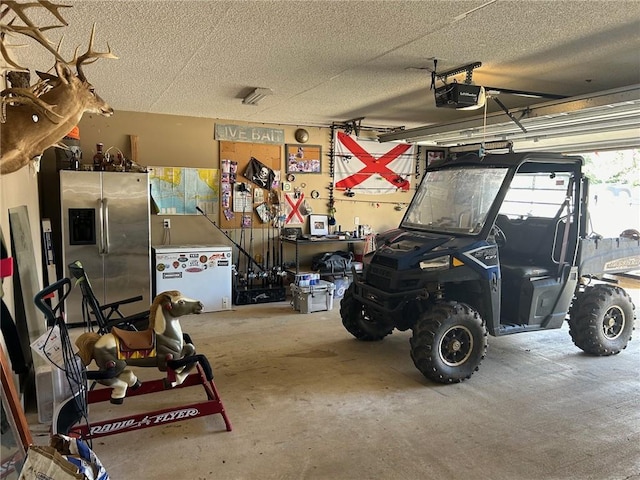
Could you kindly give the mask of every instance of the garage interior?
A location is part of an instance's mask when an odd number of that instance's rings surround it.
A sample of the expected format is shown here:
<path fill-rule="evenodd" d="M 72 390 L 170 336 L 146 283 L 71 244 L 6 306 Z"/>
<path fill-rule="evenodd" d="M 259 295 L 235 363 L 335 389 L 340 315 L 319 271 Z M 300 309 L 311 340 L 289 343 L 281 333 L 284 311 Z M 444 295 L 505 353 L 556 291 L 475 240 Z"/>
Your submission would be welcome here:
<path fill-rule="evenodd" d="M 640 479 L 640 345 L 635 337 L 619 355 L 596 357 L 585 354 L 573 344 L 567 324 L 560 329 L 489 338 L 487 356 L 471 379 L 447 386 L 428 380 L 416 369 L 409 354 L 411 331 L 395 331 L 381 342 L 359 342 L 343 327 L 337 295 L 331 308 L 305 313 L 295 308 L 290 286 L 299 271 L 308 272 L 314 256 L 328 249 L 353 250 L 366 265 L 359 243 L 283 247 L 280 255 L 270 242 L 280 238 L 283 227 L 297 227 L 310 234 L 310 215 L 328 215 L 330 233 L 352 232 L 367 239 L 399 226 L 431 156 L 480 152 L 534 151 L 584 155 L 591 184 L 592 232 L 615 238 L 624 230 L 640 230 L 640 3 L 636 1 L 295 1 L 71 1 L 59 13 L 67 23 L 44 32 L 55 46 L 63 33 L 62 55 L 68 60 L 84 51 L 95 22 L 95 50 L 118 56 L 88 61 L 83 73 L 114 112 L 112 117 L 86 111 L 78 123 L 79 135 L 65 143 L 80 150 L 79 167 L 91 168 L 98 143 L 114 156 L 116 151 L 152 176 L 164 169 L 216 170 L 216 198 L 204 214 L 153 210 L 149 218 L 148 270 L 154 271 L 153 247 L 214 245 L 229 248 L 232 263 L 250 272 L 250 259 L 280 258 L 285 298 L 257 304 L 227 300 L 224 308 L 181 318 L 182 329 L 212 365 L 215 384 L 234 430 L 228 432 L 220 414 L 93 439 L 91 446 L 111 478 L 284 479 L 462 478 L 523 479 Z M 8 255 L 17 258 L 15 215 L 26 215 L 27 233 L 21 238 L 33 251 L 33 266 L 16 261 L 14 275 L 2 279 L 2 298 L 13 320 L 43 326 L 42 316 L 32 303 L 33 294 L 59 278 L 72 277 L 62 245 L 60 171 L 71 169 L 60 149 L 50 146 L 39 161 L 0 176 L 0 223 Z M 224 160 L 237 160 L 242 169 L 253 155 L 279 174 L 278 203 L 305 196 L 303 220 L 269 228 L 254 213 L 247 229 L 242 209 L 227 219 L 220 181 Z M 350 162 L 336 151 L 337 131 L 385 148 L 407 144 L 416 147 L 411 170 L 399 173 L 411 187 L 385 192 L 337 187 L 336 164 Z M 1 60 L 3 88 L 13 87 L 7 74 L 19 65 L 29 69 L 34 84 L 37 71 L 53 71 L 54 54 L 33 39 L 4 32 L 13 14 L 1 17 L 3 41 L 11 46 Z M 90 423 L 197 402 L 203 391 L 186 387 L 146 397 L 127 397 L 121 406 L 107 403 L 89 406 Z M 13 378 L 34 445 L 48 445 L 51 422 L 43 421 L 32 385 L 14 371 Z M 483 87 L 471 110 L 437 100 L 438 87 L 456 84 Z M 287 153 L 318 148 L 318 171 L 291 171 Z M 606 279 L 621 286 L 640 304 L 640 277 L 637 271 Z M 58 22 L 49 9 L 32 7 L 23 11 L 40 28 Z M 75 307 L 64 312 L 72 339 L 84 332 L 82 310 Z M 42 219 L 52 220 L 53 267 L 48 258 Z M 156 368 L 137 368 L 142 383 L 159 378 Z M 265 94 L 253 104 L 246 104 L 253 91 Z M 87 270 L 91 283 L 100 283 L 94 270 Z M 1 11 L 16 2 L 2 2 Z M 263 137 L 242 136 L 260 131 Z"/>

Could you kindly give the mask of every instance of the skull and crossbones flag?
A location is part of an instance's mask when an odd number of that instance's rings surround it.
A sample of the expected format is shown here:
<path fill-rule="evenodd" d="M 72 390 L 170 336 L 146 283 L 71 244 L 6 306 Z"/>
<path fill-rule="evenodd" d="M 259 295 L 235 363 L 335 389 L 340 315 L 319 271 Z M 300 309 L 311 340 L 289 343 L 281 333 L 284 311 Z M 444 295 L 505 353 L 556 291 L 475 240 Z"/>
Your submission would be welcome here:
<path fill-rule="evenodd" d="M 252 156 L 243 174 L 244 178 L 245 177 L 255 184 L 262 188 L 270 190 L 275 178 L 275 174 L 274 171 Z"/>
<path fill-rule="evenodd" d="M 402 143 L 383 143 L 367 140 L 361 140 L 338 130 L 334 143 L 335 163 L 335 188 L 339 190 L 349 190 L 355 193 L 372 195 L 387 194 L 409 190 L 411 177 L 415 174 L 416 146 L 412 144 Z"/>

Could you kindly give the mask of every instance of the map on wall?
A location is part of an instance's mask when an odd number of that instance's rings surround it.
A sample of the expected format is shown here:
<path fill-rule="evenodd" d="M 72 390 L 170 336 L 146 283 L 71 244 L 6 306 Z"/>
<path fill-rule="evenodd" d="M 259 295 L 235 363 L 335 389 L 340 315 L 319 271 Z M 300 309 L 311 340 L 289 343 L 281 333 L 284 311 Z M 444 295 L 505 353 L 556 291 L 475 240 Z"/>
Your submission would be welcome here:
<path fill-rule="evenodd" d="M 156 205 L 158 214 L 186 215 L 198 214 L 196 206 L 200 207 L 207 214 L 217 213 L 219 209 L 219 169 L 186 168 L 182 167 L 149 167 L 150 174 L 151 196 L 152 202 Z"/>

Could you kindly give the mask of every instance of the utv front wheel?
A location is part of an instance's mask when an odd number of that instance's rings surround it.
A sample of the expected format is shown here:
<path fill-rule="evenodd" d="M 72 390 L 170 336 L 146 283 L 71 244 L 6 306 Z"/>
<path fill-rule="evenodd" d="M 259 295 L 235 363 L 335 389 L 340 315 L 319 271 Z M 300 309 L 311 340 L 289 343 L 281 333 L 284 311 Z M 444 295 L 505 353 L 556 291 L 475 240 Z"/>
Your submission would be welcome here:
<path fill-rule="evenodd" d="M 599 284 L 587 288 L 584 292 L 578 294 L 569 312 L 569 331 L 575 345 L 587 353 L 594 355 L 605 356 L 617 354 L 626 347 L 631 338 L 634 327 L 634 306 L 632 300 L 624 289 L 611 285 Z"/>
<path fill-rule="evenodd" d="M 393 331 L 393 327 L 376 321 L 367 314 L 366 309 L 362 304 L 354 298 L 354 291 L 355 285 L 352 283 L 346 291 L 340 305 L 340 312 L 343 324 L 347 331 L 359 340 L 366 341 L 378 341 L 382 339 Z"/>
<path fill-rule="evenodd" d="M 421 316 L 414 327 L 411 342 L 411 356 L 415 365 L 426 378 L 441 383 L 457 383 L 469 378 L 477 370 L 486 353 L 487 347 L 487 331 L 484 322 L 478 313 L 466 304 L 454 302 L 442 302 L 436 304 Z"/>

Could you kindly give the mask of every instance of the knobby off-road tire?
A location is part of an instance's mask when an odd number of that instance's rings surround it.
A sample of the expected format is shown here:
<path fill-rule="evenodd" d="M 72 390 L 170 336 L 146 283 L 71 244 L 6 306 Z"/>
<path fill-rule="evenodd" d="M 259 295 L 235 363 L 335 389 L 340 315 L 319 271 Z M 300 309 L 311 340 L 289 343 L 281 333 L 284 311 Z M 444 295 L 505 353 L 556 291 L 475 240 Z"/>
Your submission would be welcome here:
<path fill-rule="evenodd" d="M 367 315 L 365 306 L 354 298 L 354 291 L 355 285 L 351 284 L 347 289 L 340 304 L 340 312 L 343 324 L 347 331 L 359 340 L 366 341 L 378 341 L 393 332 L 393 326 L 391 329 L 387 324 L 383 325 L 373 320 Z"/>
<path fill-rule="evenodd" d="M 613 285 L 598 284 L 587 288 L 584 292 L 577 294 L 569 311 L 569 332 L 575 345 L 586 353 L 601 356 L 605 356 L 617 354 L 626 347 L 631 338 L 634 327 L 634 306 L 632 300 L 624 289 Z"/>
<path fill-rule="evenodd" d="M 455 302 L 441 302 L 434 305 L 420 316 L 413 329 L 413 335 L 410 341 L 411 349 L 411 356 L 415 365 L 425 377 L 436 382 L 448 384 L 457 383 L 469 378 L 478 368 L 486 354 L 487 346 L 487 329 L 484 321 L 476 311 L 466 304 Z"/>

